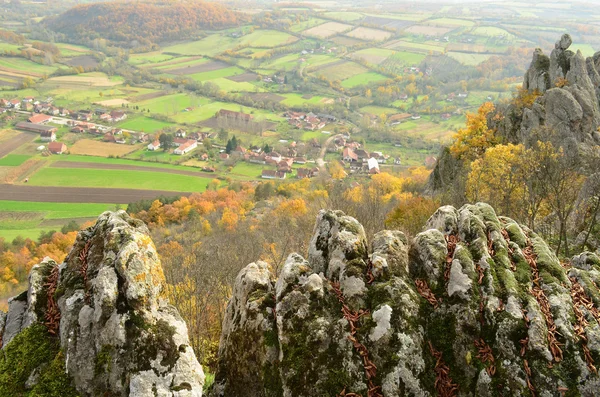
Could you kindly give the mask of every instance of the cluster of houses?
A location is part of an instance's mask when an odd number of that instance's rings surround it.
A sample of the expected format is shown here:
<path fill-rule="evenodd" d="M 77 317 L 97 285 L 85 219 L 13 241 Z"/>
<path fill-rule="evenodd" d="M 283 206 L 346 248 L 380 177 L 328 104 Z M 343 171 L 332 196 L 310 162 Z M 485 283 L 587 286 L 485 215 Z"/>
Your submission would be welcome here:
<path fill-rule="evenodd" d="M 270 165 L 276 168 L 272 170 L 266 169 L 262 171 L 261 177 L 265 179 L 286 179 L 286 177 L 294 172 L 293 164 L 297 164 L 304 165 L 308 163 L 307 158 L 296 156 L 296 152 L 293 148 L 296 142 L 293 142 L 288 150 L 288 156 L 285 156 L 280 153 L 275 151 L 265 152 L 259 147 L 255 147 L 247 149 L 239 145 L 228 154 L 223 152 L 219 156 L 220 160 L 237 159 L 256 164 Z M 311 178 L 318 174 L 318 167 L 306 168 L 302 167 L 296 170 L 298 179 Z"/>
<path fill-rule="evenodd" d="M 177 155 L 182 155 L 186 154 L 190 152 L 198 147 L 198 142 L 200 142 L 207 138 L 211 137 L 211 134 L 197 132 L 189 134 L 183 129 L 178 129 L 175 134 L 175 137 L 172 144 L 175 148 L 173 153 Z M 154 151 L 160 149 L 161 145 L 158 139 L 156 139 L 147 146 L 147 150 Z M 206 154 L 206 160 L 208 157 Z M 215 170 L 209 171 L 212 172 Z"/>
<path fill-rule="evenodd" d="M 112 123 L 116 123 L 126 119 L 127 115 L 124 111 L 118 110 L 108 111 L 104 109 L 86 110 L 73 111 L 63 107 L 53 106 L 53 98 L 48 98 L 44 101 L 40 101 L 33 97 L 26 97 L 22 99 L 14 99 L 8 100 L 0 97 L 0 107 L 4 113 L 7 109 L 27 111 L 34 113 L 52 116 L 70 117 L 75 120 L 84 121 L 88 122 L 97 117 L 103 122 Z M 44 122 L 51 121 L 51 117 L 49 120 L 41 121 Z"/>
<path fill-rule="evenodd" d="M 290 125 L 298 129 L 310 130 L 312 131 L 323 128 L 329 123 L 336 122 L 337 118 L 331 115 L 325 114 L 315 114 L 311 112 L 307 113 L 299 112 L 289 111 L 284 114 Z"/>
<path fill-rule="evenodd" d="M 344 164 L 349 166 L 351 172 L 366 172 L 370 174 L 376 174 L 380 173 L 379 164 L 386 164 L 390 158 L 390 156 L 378 151 L 374 151 L 370 152 L 362 148 L 360 143 L 356 142 L 346 142 L 342 140 L 341 142 L 337 142 L 336 145 L 344 144 L 342 151 L 342 160 Z M 395 165 L 400 165 L 401 161 L 400 158 L 393 159 Z"/>
<path fill-rule="evenodd" d="M 446 96 L 446 101 L 448 102 L 452 102 L 457 98 L 461 98 L 463 99 L 468 97 L 468 92 L 460 92 L 458 93 L 451 93 Z"/>

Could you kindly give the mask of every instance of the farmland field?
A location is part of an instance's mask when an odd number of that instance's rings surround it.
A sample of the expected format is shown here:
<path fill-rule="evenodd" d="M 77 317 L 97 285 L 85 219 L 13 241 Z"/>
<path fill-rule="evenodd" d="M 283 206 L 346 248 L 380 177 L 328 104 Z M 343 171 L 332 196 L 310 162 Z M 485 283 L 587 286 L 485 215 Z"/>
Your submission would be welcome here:
<path fill-rule="evenodd" d="M 349 22 L 355 21 L 363 18 L 363 15 L 357 12 L 329 12 L 322 14 L 326 17 L 333 19 Z"/>
<path fill-rule="evenodd" d="M 241 74 L 245 72 L 244 70 L 234 66 L 230 66 L 232 67 L 228 67 L 215 70 L 197 73 L 187 75 L 194 80 L 202 82 L 208 80 L 219 78 L 228 77 Z"/>
<path fill-rule="evenodd" d="M 387 49 L 375 48 L 366 49 L 360 50 L 350 55 L 354 59 L 362 58 L 368 62 L 372 64 L 378 65 L 384 61 L 389 57 L 394 55 L 395 51 Z"/>
<path fill-rule="evenodd" d="M 446 54 L 459 62 L 465 65 L 469 65 L 474 66 L 478 65 L 491 57 L 491 55 L 483 54 L 475 54 L 455 52 L 449 52 Z"/>
<path fill-rule="evenodd" d="M 397 40 L 399 41 L 394 41 L 384 46 L 386 48 L 398 50 L 402 49 L 403 50 L 421 52 L 427 53 L 431 51 L 431 52 L 436 53 L 443 53 L 444 48 L 440 46 L 421 43 L 418 43 L 401 40 Z"/>
<path fill-rule="evenodd" d="M 114 79 L 109 78 L 109 77 L 102 73 L 88 73 L 72 76 L 62 76 L 49 78 L 47 81 L 48 83 L 52 83 L 63 86 L 70 85 L 82 86 L 95 87 L 110 87 L 120 85 L 122 84 L 122 81 L 117 81 Z"/>
<path fill-rule="evenodd" d="M 287 106 L 299 106 L 303 105 L 307 103 L 311 104 L 315 104 L 322 103 L 326 98 L 319 96 L 310 96 L 312 95 L 305 96 L 295 93 L 281 94 L 285 99 L 281 102 Z"/>
<path fill-rule="evenodd" d="M 297 41 L 297 38 L 287 33 L 274 30 L 257 30 L 240 38 L 240 45 L 250 45 L 253 47 L 258 47 L 271 48 L 293 43 Z"/>
<path fill-rule="evenodd" d="M 136 150 L 137 146 L 129 145 L 124 145 L 113 143 L 103 142 L 87 139 L 81 139 L 69 148 L 69 153 L 76 154 L 86 155 L 106 157 L 111 156 L 122 156 L 135 150 Z"/>
<path fill-rule="evenodd" d="M 363 27 L 359 27 L 347 33 L 348 36 L 360 39 L 372 41 L 384 41 L 392 36 L 391 32 L 375 29 Z"/>
<path fill-rule="evenodd" d="M 343 64 L 330 66 L 323 69 L 317 70 L 319 71 L 314 73 L 319 76 L 323 76 L 331 81 L 340 80 L 344 80 L 351 77 L 359 74 L 368 72 L 368 69 L 356 63 L 352 62 L 344 62 Z"/>
<path fill-rule="evenodd" d="M 365 85 L 375 82 L 383 81 L 388 78 L 378 73 L 372 72 L 365 72 L 367 73 L 362 73 L 346 79 L 341 82 L 342 87 L 347 88 L 353 88 L 358 86 Z"/>
<path fill-rule="evenodd" d="M 38 212 L 43 214 L 44 218 L 49 219 L 56 219 L 90 217 L 96 216 L 101 213 L 115 207 L 111 205 L 103 204 L 82 203 L 75 205 L 68 203 L 25 202 L 18 201 L 0 200 L 0 212 L 4 212 L 8 211 L 15 212 Z"/>
<path fill-rule="evenodd" d="M 48 75 L 54 72 L 58 67 L 41 65 L 23 58 L 7 57 L 0 57 L 0 70 L 12 70 L 20 74 L 26 74 L 34 76 L 36 75 L 40 77 L 44 75 Z"/>
<path fill-rule="evenodd" d="M 297 33 L 312 27 L 316 26 L 325 22 L 325 20 L 317 18 L 310 18 L 309 20 L 301 22 L 292 26 L 290 29 L 293 32 Z"/>
<path fill-rule="evenodd" d="M 304 31 L 303 34 L 310 36 L 314 36 L 320 38 L 328 38 L 333 36 L 337 34 L 348 30 L 352 28 L 352 25 L 345 24 L 336 22 L 327 22 L 327 23 L 320 25 Z"/>
<path fill-rule="evenodd" d="M 121 128 L 150 133 L 154 132 L 158 130 L 172 125 L 171 123 L 159 120 L 144 116 L 133 119 L 129 119 L 119 125 Z M 70 153 L 74 153 L 72 149 Z M 82 154 L 87 154 L 85 153 L 79 153 Z"/>
<path fill-rule="evenodd" d="M 111 170 L 81 169 L 55 168 L 43 168 L 29 178 L 30 185 L 43 186 L 92 187 L 137 189 L 154 189 L 158 188 L 162 190 L 187 192 L 194 191 L 200 192 L 205 190 L 207 184 L 212 180 L 209 178 L 197 177 L 158 172 Z"/>
<path fill-rule="evenodd" d="M 162 52 L 167 54 L 171 53 L 185 55 L 207 55 L 212 56 L 223 52 L 227 49 L 234 46 L 234 39 L 228 36 L 224 36 L 220 34 L 213 34 L 200 40 L 196 41 L 179 44 L 164 48 Z"/>
<path fill-rule="evenodd" d="M 473 21 L 461 19 L 445 18 L 439 18 L 437 19 L 433 19 L 426 22 L 429 24 L 440 26 L 455 27 L 471 27 L 475 24 Z"/>
<path fill-rule="evenodd" d="M 22 164 L 30 158 L 32 157 L 28 155 L 9 154 L 10 155 L 0 158 L 0 166 L 18 166 Z"/>
<path fill-rule="evenodd" d="M 131 54 L 128 59 L 128 62 L 134 65 L 138 65 L 153 64 L 168 61 L 173 59 L 173 56 L 164 54 L 160 51 L 155 51 L 153 52 L 137 54 Z"/>
<path fill-rule="evenodd" d="M 503 29 L 495 27 L 489 26 L 482 26 L 474 29 L 471 34 L 482 36 L 494 37 L 499 36 L 503 36 L 509 38 L 515 38 L 515 36 Z"/>
<path fill-rule="evenodd" d="M 454 29 L 453 28 L 422 25 L 415 25 L 407 28 L 404 32 L 410 33 L 416 35 L 425 35 L 440 36 L 444 36 Z"/>

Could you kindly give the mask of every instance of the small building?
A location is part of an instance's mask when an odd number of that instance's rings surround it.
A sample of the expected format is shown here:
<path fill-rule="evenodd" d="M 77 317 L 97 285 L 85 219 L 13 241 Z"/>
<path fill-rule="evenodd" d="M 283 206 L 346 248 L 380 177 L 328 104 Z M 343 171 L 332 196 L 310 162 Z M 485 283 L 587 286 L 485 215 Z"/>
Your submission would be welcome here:
<path fill-rule="evenodd" d="M 153 141 L 155 142 L 150 143 L 147 147 L 148 150 L 153 151 L 158 150 L 160 147 L 160 142 L 157 140 Z"/>
<path fill-rule="evenodd" d="M 187 142 L 181 145 L 177 148 L 175 149 L 173 153 L 179 155 L 183 155 L 193 150 L 197 147 L 197 141 L 193 140 L 188 140 Z"/>
<path fill-rule="evenodd" d="M 261 178 L 266 179 L 285 179 L 287 174 L 284 172 L 277 171 L 273 170 L 263 170 L 261 176 Z"/>
<path fill-rule="evenodd" d="M 354 162 L 358 161 L 358 157 L 356 153 L 349 147 L 347 147 L 343 149 L 342 160 L 346 162 Z"/>
<path fill-rule="evenodd" d="M 180 138 L 175 138 L 173 141 L 173 146 L 178 147 L 187 143 L 188 141 L 188 139 Z"/>
<path fill-rule="evenodd" d="M 110 115 L 111 117 L 111 121 L 114 122 L 119 122 L 124 120 L 127 118 L 127 114 L 125 112 L 121 111 L 111 111 Z"/>
<path fill-rule="evenodd" d="M 57 127 L 49 126 L 41 124 L 38 124 L 26 122 L 20 122 L 15 125 L 16 129 L 38 133 L 47 132 L 51 132 L 56 133 L 58 129 Z"/>
<path fill-rule="evenodd" d="M 52 121 L 53 117 L 43 114 L 36 114 L 32 116 L 27 120 L 31 123 L 38 124 L 43 124 Z"/>
<path fill-rule="evenodd" d="M 64 143 L 56 142 L 50 142 L 48 145 L 48 150 L 53 154 L 61 154 L 67 151 L 67 147 Z"/>
<path fill-rule="evenodd" d="M 42 131 L 40 134 L 41 141 L 46 142 L 52 142 L 56 140 L 56 136 L 55 132 L 51 131 Z"/>
<path fill-rule="evenodd" d="M 367 162 L 368 170 L 369 174 L 378 174 L 380 173 L 379 164 L 377 160 L 373 158 L 371 158 L 367 160 Z"/>
<path fill-rule="evenodd" d="M 224 152 L 219 154 L 219 158 L 222 160 L 226 160 L 229 159 L 229 154 L 228 154 Z"/>
<path fill-rule="evenodd" d="M 312 178 L 314 175 L 313 170 L 305 168 L 298 168 L 297 171 L 297 178 L 299 179 Z"/>

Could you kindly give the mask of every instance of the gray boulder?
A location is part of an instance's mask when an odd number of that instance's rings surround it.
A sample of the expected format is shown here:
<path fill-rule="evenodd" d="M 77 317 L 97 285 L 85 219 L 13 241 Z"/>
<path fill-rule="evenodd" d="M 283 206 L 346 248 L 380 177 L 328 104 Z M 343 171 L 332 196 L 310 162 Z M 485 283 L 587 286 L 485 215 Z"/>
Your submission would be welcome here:
<path fill-rule="evenodd" d="M 73 385 L 82 396 L 98 396 L 102 395 L 143 397 L 151 395 L 182 397 L 201 397 L 204 375 L 189 342 L 186 325 L 175 308 L 169 305 L 162 296 L 165 282 L 160 261 L 146 227 L 143 223 L 130 217 L 123 211 L 102 213 L 95 225 L 79 233 L 73 248 L 63 264 L 58 265 L 49 259 L 32 268 L 27 292 L 11 300 L 2 336 L 3 350 L 10 349 L 12 339 L 32 326 L 42 324 L 48 329 L 48 339 L 57 338 L 65 358 L 64 365 Z M 32 387 L 38 378 L 35 372 L 31 374 L 28 387 Z"/>
<path fill-rule="evenodd" d="M 263 264 L 250 264 L 238 276 L 223 324 L 218 371 L 212 396 L 331 396 L 355 393 L 365 396 L 502 395 L 557 395 L 558 391 L 585 396 L 594 396 L 600 383 L 594 364 L 600 354 L 600 324 L 594 317 L 600 305 L 600 259 L 589 252 L 573 259 L 573 266 L 564 268 L 543 240 L 530 230 L 507 218 L 498 218 L 490 206 L 481 203 L 460 208 L 442 207 L 427 223 L 428 228 L 409 242 L 399 231 L 385 231 L 375 234 L 370 252 L 359 223 L 338 211 L 323 211 L 319 214 L 307 261 L 297 254 L 290 255 L 277 282 Z M 362 282 L 359 287 L 342 288 L 343 280 L 351 277 Z M 250 382 L 237 377 L 237 370 L 252 370 L 254 377 Z M 229 394 L 223 389 L 239 380 L 235 394 Z"/>

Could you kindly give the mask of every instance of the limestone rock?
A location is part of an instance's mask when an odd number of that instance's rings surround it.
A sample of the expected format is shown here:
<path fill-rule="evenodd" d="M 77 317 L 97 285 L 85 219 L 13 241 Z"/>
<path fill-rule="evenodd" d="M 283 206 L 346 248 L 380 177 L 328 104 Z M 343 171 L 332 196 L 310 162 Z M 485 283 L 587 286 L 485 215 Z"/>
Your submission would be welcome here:
<path fill-rule="evenodd" d="M 600 380 L 590 365 L 600 357 L 600 326 L 589 310 L 573 300 L 572 289 L 579 283 L 596 309 L 600 309 L 600 258 L 586 252 L 573 259 L 573 266 L 565 270 L 539 235 L 507 218 L 498 218 L 490 206 L 481 203 L 460 208 L 441 207 L 427 223 L 427 228 L 410 242 L 398 231 L 384 231 L 375 235 L 370 253 L 359 223 L 338 211 L 322 211 L 318 217 L 307 260 L 297 254 L 291 254 L 276 282 L 263 264 L 251 264 L 239 273 L 224 321 L 216 385 L 210 394 L 214 396 L 335 396 L 343 392 L 367 395 L 367 389 L 377 388 L 384 397 L 439 395 L 435 386 L 446 380 L 435 377 L 437 360 L 448 367 L 451 381 L 457 385 L 459 396 L 529 394 L 528 384 L 535 388 L 537 395 L 554 396 L 561 387 L 576 395 L 593 396 Z M 574 309 L 583 310 L 589 320 L 583 325 L 586 341 L 579 339 L 574 331 L 578 324 Z M 234 394 L 223 388 L 236 382 Z M 251 380 L 245 380 L 246 370 L 255 374 Z M 587 358 L 582 348 L 584 343 L 590 354 Z M 548 338 L 555 338 L 557 343 L 551 346 Z"/>
<path fill-rule="evenodd" d="M 205 375 L 190 346 L 186 326 L 176 309 L 168 304 L 163 297 L 164 279 L 159 259 L 147 229 L 143 222 L 130 218 L 123 210 L 116 213 L 107 212 L 101 215 L 95 225 L 79 233 L 73 248 L 63 264 L 58 265 L 49 259 L 33 267 L 29 279 L 29 291 L 11 300 L 2 337 L 3 349 L 10 345 L 12 338 L 30 326 L 44 321 L 50 307 L 58 307 L 60 322 L 56 322 L 56 333 L 65 357 L 65 368 L 78 392 L 83 396 L 95 396 L 104 395 L 141 397 L 151 395 L 182 397 L 201 397 Z M 32 372 L 29 383 L 35 383 L 36 375 Z M 54 292 L 47 290 L 49 284 L 54 285 Z"/>

